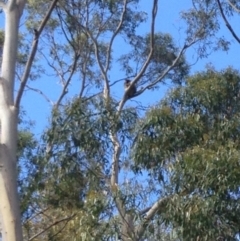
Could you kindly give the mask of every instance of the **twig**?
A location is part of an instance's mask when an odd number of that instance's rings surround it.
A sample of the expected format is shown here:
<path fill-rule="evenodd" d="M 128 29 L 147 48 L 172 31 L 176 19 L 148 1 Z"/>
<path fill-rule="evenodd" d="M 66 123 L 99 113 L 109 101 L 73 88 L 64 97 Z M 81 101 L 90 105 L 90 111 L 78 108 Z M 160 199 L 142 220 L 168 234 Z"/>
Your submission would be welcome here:
<path fill-rule="evenodd" d="M 75 216 L 77 215 L 75 214 L 72 215 L 72 216 L 64 218 L 61 219 L 56 221 L 47 227 L 43 230 L 33 236 L 28 239 L 28 241 L 30 241 L 36 238 L 48 230 L 52 227 L 64 221 L 68 221 L 74 217 Z"/>
<path fill-rule="evenodd" d="M 61 102 L 63 98 L 67 93 L 67 88 L 71 80 L 76 68 L 78 59 L 79 57 L 80 56 L 76 55 L 74 56 L 74 60 L 70 74 L 65 84 L 64 84 L 62 92 L 55 106 L 57 109 L 58 107 Z"/>
<path fill-rule="evenodd" d="M 50 208 L 48 207 L 46 208 L 45 209 L 40 211 L 36 213 L 31 217 L 27 218 L 25 222 L 23 223 L 28 222 L 33 219 L 37 217 L 38 215 L 42 214 Z"/>
<path fill-rule="evenodd" d="M 88 36 L 93 42 L 95 54 L 97 62 L 102 74 L 106 84 L 108 81 L 107 73 L 106 73 L 102 63 L 101 63 L 100 59 L 100 55 L 98 46 L 96 38 L 92 35 L 92 33 L 87 30 L 87 28 L 80 24 L 80 25 L 86 32 L 86 33 Z"/>
<path fill-rule="evenodd" d="M 47 102 L 49 102 L 53 107 L 54 103 L 54 102 L 49 99 L 41 90 L 31 87 L 27 85 L 26 84 L 26 88 L 28 88 L 28 89 L 38 93 L 44 97 Z"/>
<path fill-rule="evenodd" d="M 68 219 L 60 230 L 51 236 L 50 235 L 49 240 L 50 240 L 54 239 L 52 238 L 56 236 L 63 231 L 68 223 L 71 219 Z"/>

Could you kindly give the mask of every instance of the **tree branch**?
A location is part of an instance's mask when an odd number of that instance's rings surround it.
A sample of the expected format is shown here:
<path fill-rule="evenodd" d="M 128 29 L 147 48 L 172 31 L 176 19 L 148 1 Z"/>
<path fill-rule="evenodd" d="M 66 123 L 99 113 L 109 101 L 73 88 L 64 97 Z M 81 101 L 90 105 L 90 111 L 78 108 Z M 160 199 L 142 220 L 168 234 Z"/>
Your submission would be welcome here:
<path fill-rule="evenodd" d="M 40 211 L 36 213 L 32 216 L 26 219 L 27 220 L 23 223 L 28 222 L 32 220 L 38 216 L 38 215 L 43 214 L 45 214 L 43 213 L 49 209 L 49 207 L 45 208 L 45 209 Z"/>
<path fill-rule="evenodd" d="M 106 62 L 105 71 L 107 71 L 109 67 L 110 61 L 110 57 L 112 45 L 115 38 L 119 32 L 122 26 L 125 14 L 126 14 L 127 6 L 127 0 L 125 0 L 123 4 L 123 9 L 120 19 L 119 23 L 117 27 L 110 40 L 109 45 L 107 51 L 107 55 Z"/>
<path fill-rule="evenodd" d="M 114 149 L 114 154 L 112 160 L 112 170 L 110 184 L 111 182 L 112 193 L 117 195 L 115 195 L 115 200 L 117 208 L 122 220 L 123 226 L 129 225 L 127 221 L 126 223 L 126 208 L 124 205 L 123 201 L 117 194 L 119 193 L 118 186 L 119 163 L 119 159 L 121 154 L 121 146 L 118 139 L 117 135 L 110 130 L 110 137 L 113 143 Z M 150 46 L 150 51 L 146 61 L 145 62 L 142 68 L 137 76 L 133 81 L 128 89 L 125 93 L 121 102 L 120 103 L 117 113 L 117 117 L 119 117 L 125 102 L 126 102 L 128 93 L 131 88 L 131 86 L 135 84 L 140 78 L 145 71 L 150 61 L 153 52 L 154 44 L 154 36 L 155 20 L 157 12 L 157 0 L 153 0 L 152 17 L 151 29 Z M 111 40 L 112 41 L 117 33 L 119 32 L 121 27 L 124 15 L 126 11 L 126 7 L 127 1 L 125 0 L 124 4 L 124 8 L 120 23 L 119 24 L 116 31 L 113 36 Z M 105 83 L 108 87 L 109 89 L 109 83 Z M 108 65 L 107 65 L 105 70 L 107 71 Z M 110 43 L 110 47 L 112 45 L 111 41 Z"/>
<path fill-rule="evenodd" d="M 108 89 L 109 91 L 108 83 L 107 85 L 108 81 L 107 73 L 106 73 L 102 63 L 101 64 L 100 58 L 99 49 L 96 38 L 92 35 L 92 33 L 87 30 L 87 29 L 82 26 L 86 31 L 87 35 L 90 37 L 93 42 L 95 54 L 98 65 L 101 71 L 101 73 L 105 82 L 105 85 L 104 90 Z"/>
<path fill-rule="evenodd" d="M 43 230 L 33 236 L 28 239 L 28 241 L 34 240 L 36 238 L 48 230 L 52 227 L 60 223 L 65 221 L 69 221 L 71 219 L 75 216 L 77 215 L 75 214 L 74 214 L 69 217 L 63 218 L 59 220 L 56 221 L 47 227 Z"/>
<path fill-rule="evenodd" d="M 169 72 L 169 71 L 173 69 L 181 57 L 182 55 L 186 50 L 188 48 L 198 41 L 199 40 L 195 40 L 193 41 L 189 44 L 185 44 L 181 50 L 176 58 L 168 68 L 166 68 L 164 72 L 152 83 L 144 87 L 137 92 L 134 96 L 135 97 L 143 93 L 145 90 L 150 89 L 162 80 Z"/>
<path fill-rule="evenodd" d="M 137 83 L 142 76 L 146 70 L 149 64 L 153 53 L 154 47 L 154 41 L 155 25 L 155 21 L 158 9 L 158 0 L 154 0 L 153 2 L 152 13 L 151 31 L 150 38 L 150 51 L 146 60 L 138 74 L 133 80 L 128 88 L 125 92 L 123 98 L 119 104 L 118 111 L 118 115 L 120 115 L 122 109 L 127 99 L 128 94 L 131 89 L 131 87 Z"/>
<path fill-rule="evenodd" d="M 54 103 L 54 102 L 49 99 L 41 90 L 31 87 L 27 85 L 26 84 L 26 88 L 28 88 L 28 89 L 38 93 L 43 96 L 45 100 L 51 104 L 53 107 Z"/>
<path fill-rule="evenodd" d="M 138 241 L 141 238 L 144 232 L 146 227 L 149 223 L 156 213 L 166 206 L 167 202 L 174 196 L 172 195 L 170 196 L 165 197 L 161 199 L 160 199 L 155 203 L 153 205 L 147 212 L 142 223 L 138 226 L 137 231 L 136 230 Z"/>
<path fill-rule="evenodd" d="M 240 13 L 240 9 L 239 9 L 229 0 L 228 1 L 229 5 L 236 11 Z"/>
<path fill-rule="evenodd" d="M 49 9 L 38 30 L 35 31 L 35 37 L 33 41 L 31 52 L 29 56 L 21 82 L 15 102 L 15 107 L 19 108 L 19 107 L 23 93 L 24 90 L 28 79 L 29 75 L 37 49 L 38 45 L 38 41 L 39 37 L 43 30 L 47 22 L 48 21 L 53 10 L 58 1 L 59 0 L 53 0 L 53 1 Z"/>
<path fill-rule="evenodd" d="M 109 135 L 114 147 L 114 151 L 112 159 L 112 167 L 111 180 L 110 180 L 112 188 L 114 188 L 116 184 L 117 185 L 118 185 L 119 165 L 119 160 L 121 153 L 121 146 L 120 144 L 115 130 L 110 130 Z M 106 74 L 109 68 L 110 62 L 110 55 L 113 42 L 116 36 L 119 32 L 122 26 L 124 18 L 127 8 L 127 0 L 124 0 L 123 7 L 122 16 L 121 14 L 120 20 L 116 29 L 111 38 L 107 51 L 106 65 L 104 70 L 105 74 Z M 106 101 L 108 101 L 110 92 L 110 87 L 109 83 L 107 79 L 105 79 L 104 93 L 104 97 Z M 123 211 L 123 204 L 122 204 L 120 199 L 116 201 L 120 202 L 119 203 L 118 205 L 121 210 L 122 213 Z"/>
<path fill-rule="evenodd" d="M 63 98 L 66 94 L 67 92 L 67 88 L 71 80 L 76 68 L 78 59 L 79 57 L 80 56 L 76 55 L 74 56 L 74 60 L 70 74 L 65 84 L 64 84 L 62 92 L 55 106 L 57 109 L 58 107 L 61 102 Z"/>
<path fill-rule="evenodd" d="M 227 27 L 232 35 L 236 40 L 240 45 L 240 39 L 237 35 L 228 21 L 223 11 L 221 4 L 219 0 L 216 0 L 218 4 L 221 15 Z"/>

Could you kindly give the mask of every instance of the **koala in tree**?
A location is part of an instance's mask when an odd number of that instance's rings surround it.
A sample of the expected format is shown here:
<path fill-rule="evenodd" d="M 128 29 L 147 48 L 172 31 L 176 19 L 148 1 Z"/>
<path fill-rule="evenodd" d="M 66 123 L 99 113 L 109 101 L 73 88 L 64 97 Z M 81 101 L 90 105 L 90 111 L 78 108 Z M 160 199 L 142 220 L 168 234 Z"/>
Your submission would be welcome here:
<path fill-rule="evenodd" d="M 133 97 L 134 97 L 135 93 L 136 95 L 137 90 L 135 85 L 131 86 L 131 88 L 128 92 L 128 97 L 127 95 L 128 99 L 129 99 Z M 124 83 L 124 87 L 125 91 L 128 89 L 131 84 L 131 81 L 127 79 L 126 79 Z"/>

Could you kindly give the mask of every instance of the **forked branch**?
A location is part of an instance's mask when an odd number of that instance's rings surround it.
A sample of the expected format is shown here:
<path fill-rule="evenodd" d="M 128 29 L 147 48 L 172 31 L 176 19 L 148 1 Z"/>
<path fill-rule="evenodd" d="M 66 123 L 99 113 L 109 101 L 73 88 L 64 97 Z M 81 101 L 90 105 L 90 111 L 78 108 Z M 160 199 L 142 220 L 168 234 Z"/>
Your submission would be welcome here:
<path fill-rule="evenodd" d="M 155 26 L 155 22 L 157 14 L 158 8 L 158 0 L 155 0 L 153 1 L 152 14 L 151 30 L 150 37 L 150 50 L 147 58 L 141 69 L 138 74 L 133 80 L 127 90 L 124 94 L 123 98 L 119 104 L 118 111 L 118 115 L 120 115 L 121 111 L 122 110 L 125 103 L 130 90 L 131 90 L 132 86 L 136 85 L 136 84 L 145 72 L 151 60 L 154 49 L 154 42 Z"/>
<path fill-rule="evenodd" d="M 173 69 L 183 54 L 186 50 L 188 48 L 192 45 L 198 41 L 199 40 L 195 40 L 191 42 L 192 43 L 186 44 L 184 45 L 176 58 L 172 63 L 171 65 L 167 67 L 159 77 L 153 82 L 144 87 L 135 94 L 135 96 L 137 96 L 143 93 L 145 90 L 150 89 L 156 85 L 158 83 L 165 78 L 165 77 L 169 72 L 169 71 Z"/>
<path fill-rule="evenodd" d="M 163 209 L 173 196 L 172 194 L 172 196 L 168 196 L 161 199 L 160 199 L 154 203 L 152 207 L 147 211 L 144 218 L 142 222 L 138 227 L 136 231 L 138 239 L 139 240 L 141 238 L 145 231 L 146 227 L 157 212 L 161 211 L 161 209 Z"/>

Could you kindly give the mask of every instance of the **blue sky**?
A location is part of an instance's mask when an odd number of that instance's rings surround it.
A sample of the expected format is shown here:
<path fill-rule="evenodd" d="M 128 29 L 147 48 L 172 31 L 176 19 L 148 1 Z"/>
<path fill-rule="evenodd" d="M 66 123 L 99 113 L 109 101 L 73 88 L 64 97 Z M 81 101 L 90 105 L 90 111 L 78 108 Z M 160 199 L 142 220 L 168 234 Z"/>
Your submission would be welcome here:
<path fill-rule="evenodd" d="M 161 0 L 159 3 L 159 10 L 156 22 L 156 32 L 159 31 L 171 34 L 179 48 L 183 44 L 184 38 L 184 24 L 180 16 L 180 12 L 188 9 L 191 5 L 191 1 L 187 0 L 178 1 L 174 0 Z M 210 63 L 218 70 L 231 66 L 238 69 L 240 63 L 238 59 L 240 47 L 236 42 L 228 31 L 224 23 L 222 21 L 219 36 L 224 36 L 233 43 L 228 53 L 219 51 L 211 54 L 208 59 L 202 59 L 192 66 L 191 71 L 192 74 L 198 71 L 203 71 L 207 63 Z M 27 113 L 27 117 L 35 122 L 34 134 L 40 135 L 47 122 L 47 118 L 51 109 L 51 107 L 42 96 L 35 92 L 30 91 L 26 91 L 22 101 L 22 105 Z M 45 76 L 30 84 L 32 87 L 41 89 L 47 96 L 54 101 L 57 97 L 60 90 L 60 86 L 57 79 L 53 79 L 53 78 Z M 137 101 L 141 101 L 146 105 L 154 103 L 162 98 L 170 86 L 166 85 L 155 92 L 147 92 L 135 99 Z M 197 55 L 193 48 L 188 50 L 186 54 L 188 63 L 193 63 L 196 61 Z M 150 14 L 151 12 L 152 1 L 142 0 L 140 6 L 140 8 Z M 139 28 L 139 32 L 144 34 L 149 32 L 150 23 L 148 21 Z M 120 78 L 124 77 L 123 73 L 115 69 L 111 74 L 113 81 Z M 120 99 L 124 91 L 119 84 L 115 89 L 114 96 Z M 231 22 L 240 33 L 239 23 L 238 19 L 232 19 Z M 3 27 L 3 14 L 0 15 L 0 27 Z M 117 54 L 124 46 L 118 49 L 117 45 L 114 50 Z M 74 86 L 72 86 L 72 91 L 74 90 Z"/>

